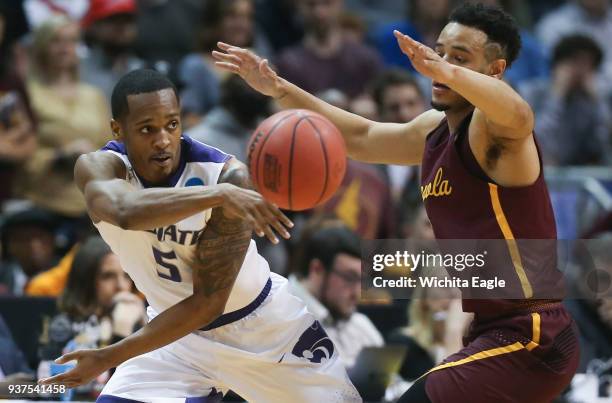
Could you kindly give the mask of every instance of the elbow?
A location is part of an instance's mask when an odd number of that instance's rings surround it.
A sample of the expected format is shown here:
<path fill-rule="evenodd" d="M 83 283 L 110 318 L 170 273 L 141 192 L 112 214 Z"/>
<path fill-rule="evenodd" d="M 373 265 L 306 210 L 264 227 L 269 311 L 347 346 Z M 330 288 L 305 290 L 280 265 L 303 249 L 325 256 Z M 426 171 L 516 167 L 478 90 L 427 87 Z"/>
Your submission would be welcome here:
<path fill-rule="evenodd" d="M 535 122 L 534 114 L 531 108 L 526 101 L 522 101 L 522 102 L 517 108 L 514 119 L 514 125 L 518 131 L 526 136 L 531 135 L 533 131 Z"/>
<path fill-rule="evenodd" d="M 118 200 L 116 203 L 116 208 L 114 220 L 116 225 L 125 230 L 131 230 L 136 229 L 134 225 L 133 215 L 128 203 L 124 200 Z"/>

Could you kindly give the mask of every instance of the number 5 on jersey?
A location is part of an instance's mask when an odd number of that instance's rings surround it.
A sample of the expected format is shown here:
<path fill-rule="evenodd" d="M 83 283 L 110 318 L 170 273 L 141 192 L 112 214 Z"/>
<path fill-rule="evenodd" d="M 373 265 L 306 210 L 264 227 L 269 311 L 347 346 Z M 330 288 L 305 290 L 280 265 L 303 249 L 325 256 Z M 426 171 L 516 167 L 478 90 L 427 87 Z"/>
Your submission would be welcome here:
<path fill-rule="evenodd" d="M 177 282 L 181 282 L 181 278 L 180 273 L 176 265 L 171 262 L 172 260 L 176 261 L 177 257 L 174 251 L 164 252 L 152 247 L 154 258 L 158 265 L 157 270 L 159 277 L 172 281 Z"/>

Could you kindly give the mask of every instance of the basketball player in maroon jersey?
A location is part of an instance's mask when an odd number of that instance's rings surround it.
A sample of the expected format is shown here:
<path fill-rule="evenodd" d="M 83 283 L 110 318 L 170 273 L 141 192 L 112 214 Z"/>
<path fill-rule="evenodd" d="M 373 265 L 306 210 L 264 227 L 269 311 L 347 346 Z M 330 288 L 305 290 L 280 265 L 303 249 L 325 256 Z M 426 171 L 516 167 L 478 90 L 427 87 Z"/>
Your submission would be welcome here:
<path fill-rule="evenodd" d="M 325 103 L 278 76 L 263 59 L 249 51 L 219 42 L 221 52 L 213 51 L 218 66 L 239 75 L 255 89 L 274 98 L 285 108 L 306 108 L 327 116 L 342 131 L 351 158 L 372 163 L 422 165 L 422 195 L 437 239 L 501 239 L 512 261 L 504 278 L 515 278 L 525 295 L 522 299 L 464 300 L 464 311 L 475 312 L 475 318 L 463 349 L 447 358 L 443 363 L 424 374 L 402 398 L 399 402 L 549 402 L 561 393 L 570 382 L 578 364 L 579 350 L 574 323 L 559 301 L 534 299 L 536 283 L 532 271 L 526 270 L 527 261 L 534 268 L 551 257 L 525 256 L 517 245 L 518 239 L 556 239 L 556 230 L 552 208 L 543 176 L 540 154 L 534 135 L 534 115 L 529 105 L 502 79 L 504 72 L 516 58 L 521 46 L 519 32 L 512 18 L 500 9 L 467 3 L 456 9 L 440 34 L 434 50 L 401 33 L 394 32 L 400 47 L 418 72 L 432 80 L 432 109 L 405 124 L 373 122 Z M 543 278 L 539 272 L 537 282 L 556 282 L 558 278 Z"/>

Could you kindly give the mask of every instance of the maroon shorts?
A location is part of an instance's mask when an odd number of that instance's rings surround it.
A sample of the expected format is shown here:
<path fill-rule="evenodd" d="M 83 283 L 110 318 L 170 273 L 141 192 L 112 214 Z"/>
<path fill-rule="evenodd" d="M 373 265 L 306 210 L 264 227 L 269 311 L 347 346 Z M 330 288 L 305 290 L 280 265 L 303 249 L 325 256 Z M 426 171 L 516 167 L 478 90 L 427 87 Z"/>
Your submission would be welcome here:
<path fill-rule="evenodd" d="M 465 348 L 445 359 L 443 363 L 429 371 L 426 375 L 425 389 L 429 398 L 433 403 L 460 402 L 476 403 L 505 402 L 535 403 L 550 402 L 562 393 L 569 384 L 577 368 L 579 360 L 578 332 L 572 318 L 560 303 L 535 312 L 487 320 L 477 318 L 473 323 L 469 334 L 464 341 Z"/>

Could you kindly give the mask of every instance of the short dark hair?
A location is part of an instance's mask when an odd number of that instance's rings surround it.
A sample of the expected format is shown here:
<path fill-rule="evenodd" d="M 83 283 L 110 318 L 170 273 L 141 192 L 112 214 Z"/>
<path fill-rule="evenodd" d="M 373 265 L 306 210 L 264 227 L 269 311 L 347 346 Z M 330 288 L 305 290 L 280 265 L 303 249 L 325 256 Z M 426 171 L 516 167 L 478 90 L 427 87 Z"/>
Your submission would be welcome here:
<path fill-rule="evenodd" d="M 313 231 L 302 235 L 299 256 L 296 268 L 299 276 L 304 277 L 308 276 L 308 271 L 310 263 L 313 259 L 317 259 L 321 261 L 324 267 L 327 272 L 331 271 L 335 257 L 342 253 L 359 258 L 361 254 L 360 251 L 360 239 L 358 235 L 347 227 L 337 220 L 328 220 L 320 223 L 317 229 L 313 229 Z"/>
<path fill-rule="evenodd" d="M 162 74 L 154 70 L 148 69 L 138 69 L 124 75 L 117 83 L 114 88 L 111 97 L 111 105 L 112 115 L 114 119 L 118 119 L 124 116 L 128 111 L 127 97 L 131 95 L 154 92 L 170 88 L 174 91 L 178 102 L 179 98 L 178 93 L 176 88 L 172 81 Z"/>
<path fill-rule="evenodd" d="M 594 66 L 597 70 L 603 61 L 603 51 L 596 41 L 590 37 L 582 34 L 572 34 L 564 37 L 558 41 L 553 50 L 552 55 L 551 65 L 554 66 L 563 61 L 574 58 L 577 55 L 581 53 L 587 53 L 591 55 L 593 59 Z"/>
<path fill-rule="evenodd" d="M 382 107 L 384 94 L 388 87 L 400 85 L 409 85 L 414 87 L 422 98 L 423 96 L 423 92 L 414 76 L 402 69 L 398 68 L 392 68 L 382 72 L 381 74 L 377 76 L 371 84 L 371 90 L 372 96 L 379 109 Z"/>
<path fill-rule="evenodd" d="M 480 3 L 476 4 L 470 2 L 466 2 L 454 9 L 449 18 L 449 22 L 455 22 L 470 27 L 475 28 L 483 32 L 487 35 L 489 41 L 500 45 L 508 67 L 510 67 L 518 56 L 521 48 L 521 39 L 518 27 L 513 17 L 498 6 L 486 6 Z"/>

